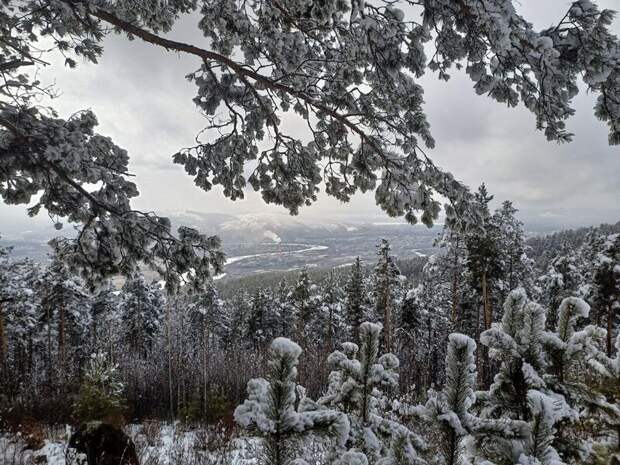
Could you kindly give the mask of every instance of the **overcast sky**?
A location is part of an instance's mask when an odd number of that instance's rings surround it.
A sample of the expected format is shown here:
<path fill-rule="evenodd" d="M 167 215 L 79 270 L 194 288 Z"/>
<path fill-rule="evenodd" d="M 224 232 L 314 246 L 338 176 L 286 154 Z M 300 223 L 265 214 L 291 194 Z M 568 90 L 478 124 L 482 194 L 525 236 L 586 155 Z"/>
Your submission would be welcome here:
<path fill-rule="evenodd" d="M 526 222 L 547 221 L 564 226 L 620 221 L 620 148 L 607 146 L 607 126 L 594 118 L 592 110 L 594 96 L 582 93 L 575 99 L 576 115 L 569 122 L 569 129 L 575 133 L 574 143 L 561 145 L 547 142 L 542 133 L 536 132 L 534 116 L 522 108 L 508 109 L 486 97 L 474 95 L 469 77 L 455 71 L 449 83 L 438 82 L 436 75 L 429 73 L 422 81 L 425 88 L 426 108 L 437 147 L 429 153 L 436 163 L 473 188 L 484 181 L 498 201 L 510 198 L 520 210 Z M 204 122 L 192 103 L 195 92 L 194 85 L 185 81 L 184 76 L 198 67 L 198 61 L 190 57 L 171 54 L 136 40 L 130 43 L 123 37 L 112 37 L 106 40 L 104 55 L 98 65 L 81 64 L 76 71 L 54 64 L 43 76 L 43 80 L 54 80 L 62 95 L 53 103 L 63 117 L 85 108 L 92 108 L 100 121 L 99 131 L 130 152 L 132 169 L 142 196 L 134 202 L 140 208 L 162 211 L 187 210 L 228 213 L 285 212 L 282 208 L 265 205 L 257 194 L 249 192 L 245 200 L 233 202 L 225 198 L 217 188 L 208 194 L 196 187 L 181 167 L 172 164 L 171 155 L 180 148 L 190 145 Z M 301 219 L 350 215 L 376 215 L 379 211 L 372 196 L 360 196 L 346 206 L 324 196 L 313 206 L 301 211 Z M 560 0 L 521 0 L 518 7 L 538 28 L 547 27 L 562 17 L 570 2 Z M 184 18 L 170 35 L 176 39 L 207 45 L 195 25 L 196 18 Z M 0 205 L 0 223 L 23 213 L 23 208 Z M 619 0 L 598 0 L 600 7 L 620 7 Z M 613 28 L 620 35 L 620 23 L 617 19 Z"/>

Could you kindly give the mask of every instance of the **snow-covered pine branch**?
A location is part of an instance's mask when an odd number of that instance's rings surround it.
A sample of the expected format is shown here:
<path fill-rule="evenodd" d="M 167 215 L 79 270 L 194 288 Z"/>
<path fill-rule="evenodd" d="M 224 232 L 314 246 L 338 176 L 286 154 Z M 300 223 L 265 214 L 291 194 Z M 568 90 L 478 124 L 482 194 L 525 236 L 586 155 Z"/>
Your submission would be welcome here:
<path fill-rule="evenodd" d="M 299 441 L 311 434 L 327 434 L 334 437 L 335 449 L 343 448 L 349 436 L 349 425 L 347 417 L 343 414 L 333 410 L 323 408 L 305 398 L 296 409 L 296 389 L 297 367 L 302 350 L 297 344 L 288 339 L 281 337 L 275 339 L 270 346 L 268 367 L 269 373 L 267 379 L 260 378 L 249 380 L 247 388 L 248 396 L 244 403 L 235 410 L 235 420 L 242 427 L 257 431 L 264 439 L 261 456 L 265 465 L 285 465 L 292 464 L 295 458 L 299 456 Z"/>

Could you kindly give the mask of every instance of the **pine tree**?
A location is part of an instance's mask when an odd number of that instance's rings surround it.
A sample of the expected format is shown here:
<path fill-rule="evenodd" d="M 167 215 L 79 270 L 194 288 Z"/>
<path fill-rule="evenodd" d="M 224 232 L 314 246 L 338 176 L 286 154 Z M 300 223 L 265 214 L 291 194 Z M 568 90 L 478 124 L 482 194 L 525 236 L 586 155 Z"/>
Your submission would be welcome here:
<path fill-rule="evenodd" d="M 105 281 L 97 290 L 93 297 L 91 305 L 91 332 L 92 346 L 95 351 L 104 349 L 107 344 L 111 344 L 113 340 L 111 332 L 112 328 L 113 320 L 118 314 L 120 302 L 119 301 L 118 292 L 110 281 Z"/>
<path fill-rule="evenodd" d="M 571 248 L 567 245 L 563 244 L 558 254 L 551 261 L 544 275 L 539 279 L 543 288 L 543 302 L 549 310 L 547 323 L 549 329 L 554 329 L 558 320 L 557 312 L 563 299 L 575 295 L 583 281 L 583 278 L 579 270 L 579 266 L 577 256 Z"/>
<path fill-rule="evenodd" d="M 127 39 L 139 38 L 153 47 L 201 59 L 201 69 L 189 76 L 198 89 L 194 100 L 207 117 L 203 133 L 214 133 L 214 140 L 178 151 L 174 157 L 205 191 L 217 185 L 233 200 L 241 197 L 248 181 L 270 203 L 283 205 L 293 213 L 316 200 L 321 184 L 329 195 L 346 202 L 358 191 L 374 190 L 376 202 L 391 216 L 403 216 L 412 224 L 419 220 L 430 226 L 438 217 L 441 206 L 435 193 L 448 199 L 447 221 L 476 222 L 470 195 L 466 187 L 420 152 L 435 145 L 423 107 L 423 86 L 415 80 L 429 69 L 448 81 L 452 68 L 466 70 L 476 92 L 513 107 L 521 103 L 536 116 L 537 126 L 549 140 L 571 141 L 565 120 L 571 116 L 580 77 L 597 96 L 593 113 L 608 125 L 608 143 L 620 144 L 617 73 L 618 38 L 612 33 L 613 12 L 589 0 L 573 1 L 554 26 L 540 30 L 514 8 L 514 1 L 504 0 L 499 8 L 474 5 L 456 10 L 449 1 L 421 2 L 420 11 L 399 10 L 392 2 L 296 1 L 283 10 L 279 4 L 209 0 L 200 3 L 199 27 L 210 41 L 189 45 L 170 40 L 163 35 L 199 7 L 197 2 L 164 0 L 89 2 L 79 9 L 69 0 L 30 2 L 0 9 L 0 48 L 2 77 L 12 91 L 2 107 L 0 167 L 2 183 L 1 197 L 5 202 L 27 205 L 40 193 L 28 211 L 33 216 L 42 209 L 84 226 L 77 237 L 56 244 L 64 256 L 99 275 L 135 272 L 140 261 L 153 266 L 175 285 L 186 272 L 207 280 L 211 264 L 220 269 L 223 259 L 218 240 L 181 227 L 175 236 L 168 219 L 133 210 L 130 201 L 139 191 L 127 177 L 129 155 L 109 139 L 96 133 L 97 119 L 91 111 L 83 111 L 64 121 L 53 110 L 40 108 L 37 97 L 54 92 L 39 86 L 36 71 L 29 75 L 35 54 L 39 63 L 53 62 L 45 56 L 61 48 L 67 57 L 59 62 L 73 68 L 82 60 L 95 64 L 103 52 L 103 42 L 112 29 Z M 307 123 L 291 129 L 280 115 L 292 109 Z M 437 44 L 437 52 L 429 59 L 423 51 L 431 39 Z M 262 147 L 268 131 L 273 130 L 273 145 Z M 54 44 L 42 49 L 38 45 L 48 37 Z M 247 164 L 256 164 L 246 181 Z M 359 93 L 366 88 L 374 90 L 370 97 Z M 421 23 L 409 16 L 423 14 Z"/>
<path fill-rule="evenodd" d="M 329 376 L 329 384 L 326 394 L 318 400 L 319 404 L 343 412 L 348 416 L 351 429 L 348 447 L 353 451 L 363 453 L 370 464 L 401 464 L 422 462 L 416 450 L 420 445 L 420 440 L 414 433 L 387 413 L 388 396 L 398 388 L 398 358 L 389 352 L 379 356 L 381 341 L 381 325 L 365 322 L 360 327 L 360 346 L 350 342 L 342 343 L 342 350 L 335 351 L 327 358 L 332 370 Z M 360 460 L 359 456 L 352 455 L 356 460 Z"/>
<path fill-rule="evenodd" d="M 375 308 L 376 314 L 380 317 L 384 327 L 383 338 L 383 346 L 385 351 L 389 353 L 392 349 L 393 339 L 394 314 L 399 304 L 399 293 L 401 282 L 400 272 L 390 251 L 391 249 L 389 243 L 386 239 L 382 239 L 378 247 L 378 261 L 375 267 L 374 274 L 374 293 L 376 305 Z"/>
<path fill-rule="evenodd" d="M 466 236 L 467 260 L 467 268 L 470 285 L 470 294 L 471 300 L 467 299 L 467 303 L 472 310 L 476 310 L 476 332 L 475 339 L 478 340 L 479 331 L 488 330 L 495 319 L 493 296 L 496 290 L 497 283 L 502 279 L 502 271 L 499 246 L 499 231 L 490 213 L 489 204 L 494 197 L 488 193 L 484 182 L 475 194 L 475 199 L 483 221 L 481 230 L 472 232 Z M 480 353 L 482 363 L 480 371 L 481 381 L 486 385 L 490 380 L 491 369 L 486 347 L 482 346 Z M 482 317 L 480 317 L 478 307 L 482 312 Z M 473 314 L 470 318 L 473 320 Z"/>
<path fill-rule="evenodd" d="M 325 343 L 326 350 L 331 351 L 334 347 L 335 341 L 339 340 L 343 332 L 344 321 L 343 314 L 343 306 L 344 294 L 334 269 L 332 269 L 320 283 L 319 306 L 318 331 Z"/>
<path fill-rule="evenodd" d="M 39 290 L 41 294 L 41 307 L 42 313 L 39 318 L 41 329 L 45 336 L 48 355 L 48 370 L 52 367 L 51 355 L 56 353 L 61 369 L 61 373 L 66 376 L 70 361 L 75 357 L 79 360 L 83 359 L 86 355 L 82 344 L 86 341 L 87 330 L 90 324 L 90 297 L 81 279 L 72 273 L 66 265 L 59 257 L 55 256 L 41 277 Z"/>
<path fill-rule="evenodd" d="M 299 441 L 310 434 L 332 434 L 336 440 L 336 449 L 341 449 L 347 441 L 349 430 L 347 416 L 332 410 L 321 408 L 309 399 L 305 398 L 298 402 L 296 395 L 297 367 L 302 350 L 297 344 L 285 338 L 277 338 L 272 342 L 269 353 L 268 372 L 267 379 L 259 378 L 250 380 L 247 385 L 248 397 L 243 404 L 236 408 L 234 415 L 235 421 L 242 427 L 257 431 L 264 439 L 261 455 L 261 463 L 265 465 L 291 465 L 299 454 Z"/>
<path fill-rule="evenodd" d="M 202 400 L 203 414 L 206 416 L 208 406 L 209 386 L 209 374 L 212 351 L 217 350 L 215 346 L 218 338 L 223 338 L 227 331 L 225 315 L 222 301 L 219 296 L 217 289 L 210 283 L 197 294 L 192 297 L 192 301 L 189 307 L 190 332 L 195 340 L 194 355 L 198 357 L 200 361 L 202 380 L 202 387 L 200 394 Z"/>
<path fill-rule="evenodd" d="M 530 294 L 534 289 L 534 284 L 533 280 L 534 272 L 532 260 L 527 257 L 523 227 L 523 223 L 516 218 L 517 210 L 510 201 L 504 201 L 500 209 L 496 210 L 491 219 L 497 230 L 498 250 L 500 265 L 502 271 L 498 281 L 498 302 L 504 302 L 508 293 L 521 286 Z"/>
<path fill-rule="evenodd" d="M 487 436 L 483 434 L 478 437 L 478 453 L 496 465 L 518 463 L 540 463 L 545 464 L 562 463 L 553 445 L 555 438 L 555 425 L 563 419 L 572 417 L 574 413 L 563 397 L 554 392 L 546 383 L 543 376 L 549 364 L 544 344 L 549 339 L 545 329 L 545 311 L 541 306 L 528 300 L 524 289 L 520 288 L 510 293 L 505 303 L 502 322 L 481 334 L 481 342 L 490 349 L 490 356 L 501 364 L 488 393 L 481 397 L 484 419 L 504 421 L 506 430 L 511 432 L 521 430 L 525 433 L 520 440 L 498 438 L 496 434 Z"/>
<path fill-rule="evenodd" d="M 279 284 L 277 289 L 274 294 L 273 308 L 274 312 L 274 317 L 277 321 L 276 328 L 275 335 L 283 337 L 290 337 L 295 327 L 295 311 L 291 304 L 291 292 L 286 280 L 282 279 Z"/>
<path fill-rule="evenodd" d="M 456 465 L 464 462 L 463 440 L 468 434 L 471 429 L 471 415 L 469 411 L 476 399 L 474 390 L 476 381 L 475 350 L 475 342 L 467 336 L 453 332 L 449 337 L 446 359 L 446 382 L 443 390 L 432 396 L 426 404 L 426 408 L 435 420 L 440 422 L 443 437 L 440 441 L 446 465 Z"/>
<path fill-rule="evenodd" d="M 315 317 L 315 309 L 312 301 L 311 284 L 307 269 L 304 268 L 300 273 L 297 281 L 291 293 L 291 300 L 296 312 L 296 337 L 304 348 L 307 343 L 307 328 L 313 321 Z"/>
<path fill-rule="evenodd" d="M 595 265 L 593 304 L 597 310 L 596 320 L 605 325 L 607 332 L 606 345 L 607 355 L 611 357 L 614 349 L 613 344 L 620 325 L 620 234 L 615 234 L 607 237 L 603 244 L 602 249 L 598 255 Z"/>
<path fill-rule="evenodd" d="M 349 278 L 347 282 L 345 290 L 346 294 L 345 301 L 345 312 L 348 330 L 347 333 L 349 339 L 356 343 L 359 343 L 359 327 L 365 320 L 367 315 L 369 302 L 364 284 L 364 276 L 361 264 L 360 257 L 356 257 L 355 261 L 351 267 Z"/>
<path fill-rule="evenodd" d="M 75 416 L 82 422 L 98 421 L 119 422 L 126 407 L 123 394 L 124 386 L 120 380 L 118 365 L 111 363 L 103 352 L 93 353 L 85 370 L 78 399 L 74 406 Z"/>
<path fill-rule="evenodd" d="M 587 379 L 595 377 L 588 364 L 590 360 L 598 357 L 600 342 L 605 338 L 605 331 L 601 328 L 591 325 L 577 331 L 576 326 L 588 318 L 590 306 L 580 298 L 570 297 L 563 300 L 558 311 L 558 321 L 555 331 L 546 335 L 545 344 L 550 363 L 546 373 L 543 378 L 549 389 L 563 398 L 570 409 L 570 413 L 559 420 L 555 426 L 557 431 L 552 444 L 566 463 L 578 463 L 586 461 L 591 451 L 590 437 L 584 437 L 583 430 L 579 425 L 586 424 L 588 420 L 597 420 L 593 412 L 597 412 L 601 406 L 606 404 L 605 398 L 592 392 L 591 386 L 587 384 Z"/>
<path fill-rule="evenodd" d="M 22 376 L 32 374 L 35 367 L 36 346 L 41 343 L 38 321 L 42 312 L 40 292 L 37 292 L 41 279 L 41 270 L 39 266 L 28 259 L 16 261 L 4 260 L 0 255 L 0 373 L 2 373 L 2 382 L 5 386 L 6 392 L 13 392 L 7 384 L 12 384 L 15 388 L 23 381 Z"/>
<path fill-rule="evenodd" d="M 599 352 L 595 358 L 589 360 L 590 364 L 602 378 L 597 388 L 604 401 L 598 403 L 602 410 L 599 423 L 609 430 L 603 431 L 603 435 L 610 430 L 615 430 L 617 440 L 615 446 L 612 446 L 616 460 L 620 458 L 620 355 L 620 334 L 617 334 L 615 342 L 615 356 L 611 357 Z"/>
<path fill-rule="evenodd" d="M 471 277 L 471 288 L 477 291 L 483 311 L 483 329 L 489 329 L 494 319 L 491 299 L 493 282 L 499 278 L 501 271 L 498 237 L 499 233 L 497 226 L 493 223 L 489 209 L 489 203 L 494 197 L 488 193 L 484 182 L 479 188 L 475 196 L 477 204 L 484 220 L 483 231 L 478 231 L 467 236 L 466 240 L 467 254 L 467 267 Z"/>
<path fill-rule="evenodd" d="M 258 351 L 261 351 L 266 343 L 272 338 L 268 326 L 268 312 L 269 314 L 268 300 L 264 290 L 261 289 L 257 289 L 252 299 L 251 307 L 248 322 L 246 339 L 251 342 L 254 349 Z"/>
<path fill-rule="evenodd" d="M 137 354 L 146 357 L 153 346 L 156 337 L 162 330 L 162 323 L 165 300 L 159 287 L 155 284 L 147 284 L 142 274 L 138 274 L 127 280 L 122 289 L 121 319 L 123 323 L 124 337 L 130 348 Z"/>

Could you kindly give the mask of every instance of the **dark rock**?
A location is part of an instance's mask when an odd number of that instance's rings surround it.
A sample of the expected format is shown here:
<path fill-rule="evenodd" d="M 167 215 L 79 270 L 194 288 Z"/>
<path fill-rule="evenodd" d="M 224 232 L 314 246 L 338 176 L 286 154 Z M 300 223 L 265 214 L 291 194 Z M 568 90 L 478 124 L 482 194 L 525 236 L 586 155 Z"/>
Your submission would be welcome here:
<path fill-rule="evenodd" d="M 73 461 L 68 463 L 95 465 L 139 465 L 134 444 L 130 438 L 121 430 L 114 426 L 108 424 L 97 422 L 92 422 L 84 425 L 72 435 L 69 444 L 69 453 Z"/>

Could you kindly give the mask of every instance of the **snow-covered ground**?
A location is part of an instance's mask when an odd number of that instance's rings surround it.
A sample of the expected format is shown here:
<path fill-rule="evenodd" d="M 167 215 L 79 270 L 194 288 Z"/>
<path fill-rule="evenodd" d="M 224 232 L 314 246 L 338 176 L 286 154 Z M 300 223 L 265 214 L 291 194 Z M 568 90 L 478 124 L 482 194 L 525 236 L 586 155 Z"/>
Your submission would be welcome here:
<path fill-rule="evenodd" d="M 173 425 L 167 424 L 151 423 L 146 425 L 129 425 L 124 429 L 134 442 L 140 463 L 144 465 L 257 465 L 257 450 L 260 441 L 255 438 L 229 436 L 225 431 L 212 428 L 208 430 L 195 429 L 189 430 L 178 424 Z M 34 451 L 25 448 L 25 442 L 19 435 L 15 436 L 0 433 L 0 465 L 29 465 L 37 463 L 46 463 L 50 465 L 75 465 L 72 460 L 67 459 L 67 444 L 70 433 L 69 429 L 65 434 L 55 434 L 44 440 L 44 445 L 41 449 Z"/>

